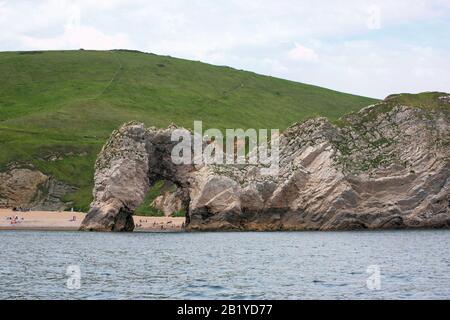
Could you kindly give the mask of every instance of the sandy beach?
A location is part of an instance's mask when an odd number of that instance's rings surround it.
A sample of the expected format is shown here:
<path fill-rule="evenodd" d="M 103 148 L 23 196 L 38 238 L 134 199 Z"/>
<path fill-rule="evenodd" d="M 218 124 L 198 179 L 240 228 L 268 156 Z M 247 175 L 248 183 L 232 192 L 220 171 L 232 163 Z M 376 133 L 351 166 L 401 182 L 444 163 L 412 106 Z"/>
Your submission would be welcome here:
<path fill-rule="evenodd" d="M 0 209 L 0 230 L 40 230 L 63 231 L 76 231 L 80 226 L 85 214 L 80 212 L 60 212 L 40 211 L 18 212 L 8 209 Z M 135 231 L 140 232 L 178 232 L 183 231 L 183 226 L 185 218 L 179 217 L 175 218 L 169 217 L 158 217 L 134 216 L 135 227 Z"/>

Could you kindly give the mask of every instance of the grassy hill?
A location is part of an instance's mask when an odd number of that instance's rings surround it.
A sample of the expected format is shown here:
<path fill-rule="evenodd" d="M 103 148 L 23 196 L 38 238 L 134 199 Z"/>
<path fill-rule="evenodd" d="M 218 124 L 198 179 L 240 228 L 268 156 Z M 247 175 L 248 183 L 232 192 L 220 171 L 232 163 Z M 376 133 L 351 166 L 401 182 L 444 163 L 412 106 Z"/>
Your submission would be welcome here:
<path fill-rule="evenodd" d="M 204 127 L 229 128 L 285 128 L 294 122 L 313 116 L 325 116 L 334 120 L 348 112 L 357 110 L 377 100 L 338 92 L 318 87 L 260 75 L 254 73 L 169 57 L 124 50 L 106 51 L 81 51 L 24 52 L 0 52 L 0 171 L 5 170 L 9 164 L 16 163 L 22 166 L 32 166 L 60 180 L 78 188 L 77 192 L 67 196 L 65 200 L 74 202 L 76 208 L 85 210 L 91 200 L 93 166 L 97 154 L 114 128 L 129 120 L 139 120 L 150 126 L 165 127 L 172 122 L 191 129 L 194 120 L 203 120 Z"/>

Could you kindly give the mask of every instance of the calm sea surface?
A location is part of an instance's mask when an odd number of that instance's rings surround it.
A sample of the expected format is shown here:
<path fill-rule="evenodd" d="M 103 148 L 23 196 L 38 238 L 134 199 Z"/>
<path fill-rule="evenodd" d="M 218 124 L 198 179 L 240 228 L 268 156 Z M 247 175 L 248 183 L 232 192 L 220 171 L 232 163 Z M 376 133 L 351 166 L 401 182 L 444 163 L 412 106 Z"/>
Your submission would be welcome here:
<path fill-rule="evenodd" d="M 147 233 L 119 234 L 63 232 L 0 231 L 0 299 L 231 299 L 433 299 L 450 299 L 450 230 L 433 231 L 328 232 L 220 233 Z"/>

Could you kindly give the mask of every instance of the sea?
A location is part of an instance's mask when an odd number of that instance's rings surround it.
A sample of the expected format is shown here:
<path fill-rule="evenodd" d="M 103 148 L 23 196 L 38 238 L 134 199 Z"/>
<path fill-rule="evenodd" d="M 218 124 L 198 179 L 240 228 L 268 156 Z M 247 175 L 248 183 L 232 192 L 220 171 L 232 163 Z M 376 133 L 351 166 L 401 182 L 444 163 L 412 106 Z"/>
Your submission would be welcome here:
<path fill-rule="evenodd" d="M 450 299 L 450 230 L 397 230 L 390 231 L 318 232 L 227 232 L 181 233 L 103 233 L 36 231 L 0 231 L 0 299 L 305 299 Z"/>

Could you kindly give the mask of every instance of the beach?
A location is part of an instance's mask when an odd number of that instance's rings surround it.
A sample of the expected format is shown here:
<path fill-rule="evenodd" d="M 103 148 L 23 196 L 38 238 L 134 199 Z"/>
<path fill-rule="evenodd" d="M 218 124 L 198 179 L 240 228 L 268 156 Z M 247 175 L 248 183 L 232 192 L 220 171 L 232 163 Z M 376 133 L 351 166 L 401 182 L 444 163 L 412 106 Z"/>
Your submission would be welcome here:
<path fill-rule="evenodd" d="M 30 211 L 26 212 L 14 211 L 10 209 L 0 209 L 0 230 L 38 230 L 61 231 L 74 231 L 78 230 L 85 216 L 85 213 L 79 212 L 51 211 Z M 135 227 L 135 231 L 140 232 L 178 232 L 183 231 L 183 225 L 186 219 L 182 217 L 160 217 L 134 216 Z"/>

